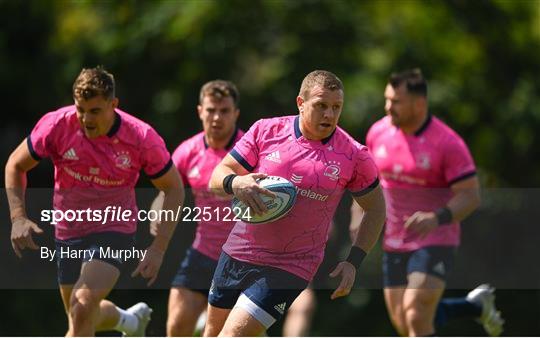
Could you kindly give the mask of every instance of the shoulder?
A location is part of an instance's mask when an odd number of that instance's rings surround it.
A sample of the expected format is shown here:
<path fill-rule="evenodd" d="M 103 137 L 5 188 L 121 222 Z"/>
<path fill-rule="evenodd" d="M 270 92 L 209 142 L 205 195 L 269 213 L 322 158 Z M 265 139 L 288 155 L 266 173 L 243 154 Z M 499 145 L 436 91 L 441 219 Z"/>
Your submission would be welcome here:
<path fill-rule="evenodd" d="M 34 135 L 40 134 L 47 136 L 65 134 L 71 134 L 76 129 L 80 128 L 76 114 L 76 110 L 75 106 L 67 106 L 47 113 L 42 116 L 36 124 L 32 133 Z"/>
<path fill-rule="evenodd" d="M 370 156 L 369 152 L 367 147 L 356 140 L 350 135 L 346 131 L 339 127 L 338 126 L 333 137 L 335 138 L 333 142 L 337 151 L 349 153 L 352 153 L 353 158 L 359 158 L 363 159 Z"/>
<path fill-rule="evenodd" d="M 269 128 L 273 130 L 282 130 L 283 128 L 287 128 L 291 126 L 296 116 L 282 116 L 278 117 L 261 119 L 256 122 L 258 125 L 265 128 Z"/>
<path fill-rule="evenodd" d="M 456 146 L 454 145 L 466 146 L 465 142 L 459 134 L 449 126 L 440 119 L 436 117 L 432 118 L 433 127 L 431 131 L 431 135 L 439 139 L 440 140 L 439 144 L 443 146 Z"/>
<path fill-rule="evenodd" d="M 76 108 L 73 104 L 69 106 L 65 106 L 53 111 L 48 112 L 40 118 L 40 122 L 42 121 L 46 121 L 50 124 L 57 125 L 66 125 L 73 124 L 73 122 L 77 122 Z"/>
<path fill-rule="evenodd" d="M 281 133 L 285 132 L 289 132 L 292 127 L 293 129 L 293 122 L 296 116 L 280 116 L 282 117 L 267 118 L 256 121 L 251 127 L 249 132 L 258 134 L 264 137 L 275 136 Z"/>
<path fill-rule="evenodd" d="M 190 153 L 194 151 L 197 151 L 203 147 L 204 147 L 204 132 L 200 132 L 183 141 L 178 145 L 174 151 L 175 155 L 177 153 Z"/>
<path fill-rule="evenodd" d="M 245 133 L 245 131 L 239 128 L 238 128 L 236 133 L 235 142 L 236 142 L 242 138 Z"/>

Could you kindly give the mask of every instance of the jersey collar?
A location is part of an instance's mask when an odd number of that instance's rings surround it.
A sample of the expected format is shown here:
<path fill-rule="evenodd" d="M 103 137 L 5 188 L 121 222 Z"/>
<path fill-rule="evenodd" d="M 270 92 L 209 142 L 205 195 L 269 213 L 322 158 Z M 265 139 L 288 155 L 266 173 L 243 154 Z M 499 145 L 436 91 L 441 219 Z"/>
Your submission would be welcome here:
<path fill-rule="evenodd" d="M 432 120 L 432 115 L 430 114 L 429 113 L 426 119 L 422 125 L 414 134 L 414 136 L 419 136 L 427 129 L 430 124 Z"/>
<path fill-rule="evenodd" d="M 237 126 L 234 131 L 232 136 L 229 141 L 225 147 L 226 150 L 228 150 L 232 148 L 234 146 L 236 138 L 237 138 L 239 128 Z M 207 143 L 205 135 L 203 135 L 203 140 L 205 149 L 208 149 L 209 147 L 208 143 Z"/>
<path fill-rule="evenodd" d="M 294 120 L 294 129 L 295 135 L 297 139 L 303 136 L 300 129 L 299 122 L 299 115 L 297 115 Z M 324 145 L 328 143 L 336 131 L 337 129 L 337 127 L 336 127 L 329 136 L 321 140 L 321 143 Z"/>
<path fill-rule="evenodd" d="M 115 119 L 110 129 L 106 135 L 109 138 L 114 136 L 118 131 L 120 127 L 121 123 L 121 116 L 117 113 L 115 111 Z"/>

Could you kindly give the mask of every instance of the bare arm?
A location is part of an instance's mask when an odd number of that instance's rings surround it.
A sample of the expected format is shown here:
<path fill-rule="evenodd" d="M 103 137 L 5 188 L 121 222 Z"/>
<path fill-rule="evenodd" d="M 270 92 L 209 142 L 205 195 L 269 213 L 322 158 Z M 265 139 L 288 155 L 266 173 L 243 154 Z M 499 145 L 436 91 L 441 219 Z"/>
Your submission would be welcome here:
<path fill-rule="evenodd" d="M 357 247 L 367 254 L 373 247 L 378 239 L 385 221 L 386 215 L 385 202 L 381 187 L 378 186 L 370 192 L 360 197 L 354 197 L 355 202 L 359 205 L 359 209 L 354 210 L 358 213 L 353 217 L 360 223 L 357 227 L 356 234 L 353 239 L 353 247 Z M 339 263 L 335 270 L 329 276 L 334 277 L 341 275 L 341 281 L 338 287 L 331 296 L 332 299 L 348 295 L 353 287 L 356 274 L 356 267 L 348 261 L 344 261 Z M 354 225 L 351 220 L 351 227 Z"/>
<path fill-rule="evenodd" d="M 176 168 L 172 166 L 167 173 L 156 179 L 152 180 L 152 184 L 163 193 L 163 201 L 161 210 L 165 211 L 170 210 L 176 212 L 178 208 L 183 205 L 185 193 L 183 184 Z M 157 229 L 156 235 L 150 247 L 152 247 L 164 252 L 167 249 L 169 241 L 176 227 L 178 220 L 174 219 L 166 219 L 161 221 L 160 225 Z"/>
<path fill-rule="evenodd" d="M 145 260 L 140 262 L 137 268 L 132 274 L 133 277 L 140 273 L 142 277 L 150 279 L 148 285 L 151 285 L 157 277 L 163 258 L 165 252 L 176 227 L 178 220 L 170 217 L 171 214 L 175 214 L 178 208 L 181 208 L 185 194 L 183 184 L 176 168 L 173 165 L 164 175 L 156 179 L 152 180 L 153 185 L 163 193 L 162 211 L 169 211 L 169 216 L 164 219 L 157 225 L 154 239 L 147 249 L 147 256 Z"/>
<path fill-rule="evenodd" d="M 356 237 L 353 242 L 353 246 L 357 246 L 367 253 L 373 248 L 379 237 L 386 218 L 386 207 L 384 198 L 381 187 L 379 186 L 364 196 L 354 198 L 355 202 L 360 206 L 363 213 Z"/>
<path fill-rule="evenodd" d="M 452 185 L 451 188 L 454 195 L 450 200 L 446 206 L 452 212 L 452 222 L 460 222 L 469 216 L 472 212 L 478 208 L 481 202 L 478 178 L 476 176 L 458 182 Z M 415 213 L 406 221 L 404 226 L 424 236 L 440 225 L 435 211 L 425 212 L 419 211 Z"/>
<path fill-rule="evenodd" d="M 150 207 L 151 210 L 158 211 L 162 210 L 165 195 L 163 191 L 160 191 L 153 201 Z M 158 220 L 154 220 L 150 221 L 150 232 L 152 236 L 156 236 L 157 234 L 157 229 L 160 223 L 160 222 L 159 218 Z"/>
<path fill-rule="evenodd" d="M 25 204 L 25 193 L 27 185 L 27 178 L 26 173 L 40 163 L 31 156 L 26 139 L 11 153 L 6 165 L 5 170 L 5 184 L 6 192 L 9 204 L 12 227 L 11 240 L 13 249 L 18 257 L 22 257 L 21 250 L 26 248 L 37 249 L 37 245 L 33 242 L 32 233 L 42 233 L 42 230 L 33 222 L 27 218 Z"/>
<path fill-rule="evenodd" d="M 452 185 L 451 188 L 454 194 L 447 206 L 452 212 L 454 222 L 459 222 L 465 219 L 480 206 L 481 202 L 479 181 L 476 176 L 458 182 Z"/>
<path fill-rule="evenodd" d="M 349 233 L 351 241 L 353 244 L 355 240 L 358 232 L 358 230 L 364 214 L 363 210 L 358 203 L 354 200 L 353 200 L 351 205 L 350 212 L 351 217 L 350 218 L 349 229 Z"/>

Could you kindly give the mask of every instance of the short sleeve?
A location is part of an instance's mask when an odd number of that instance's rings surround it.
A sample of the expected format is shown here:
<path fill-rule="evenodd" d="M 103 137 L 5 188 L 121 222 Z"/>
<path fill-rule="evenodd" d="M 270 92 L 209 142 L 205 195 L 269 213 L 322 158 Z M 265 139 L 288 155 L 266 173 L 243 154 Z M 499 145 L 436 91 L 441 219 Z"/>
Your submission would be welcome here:
<path fill-rule="evenodd" d="M 246 170 L 250 172 L 253 171 L 258 162 L 259 158 L 259 148 L 261 133 L 263 126 L 263 120 L 259 120 L 251 126 L 247 133 L 244 134 L 240 140 L 236 143 L 235 147 L 231 150 L 230 155 L 234 157 Z"/>
<path fill-rule="evenodd" d="M 182 142 L 176 149 L 173 153 L 172 158 L 173 163 L 177 169 L 180 174 L 185 186 L 188 182 L 187 177 L 188 165 L 188 161 L 191 152 L 191 148 L 187 142 Z"/>
<path fill-rule="evenodd" d="M 58 119 L 58 113 L 48 113 L 41 118 L 35 126 L 30 134 L 27 138 L 27 143 L 31 156 L 37 161 L 50 156 L 54 153 L 55 146 L 53 143 L 54 132 Z"/>
<path fill-rule="evenodd" d="M 443 168 L 444 176 L 449 186 L 459 181 L 475 175 L 476 173 L 476 167 L 468 148 L 464 141 L 457 135 L 445 143 L 446 148 L 444 154 Z"/>
<path fill-rule="evenodd" d="M 144 171 L 149 177 L 151 179 L 156 179 L 164 175 L 170 168 L 173 164 L 172 160 L 163 140 L 154 129 L 150 128 L 147 132 L 142 145 L 142 167 Z"/>
<path fill-rule="evenodd" d="M 378 169 L 372 157 L 369 152 L 367 147 L 361 146 L 355 157 L 356 163 L 351 180 L 347 186 L 348 190 L 356 197 L 362 196 L 368 193 L 374 189 L 379 185 L 378 173 Z"/>

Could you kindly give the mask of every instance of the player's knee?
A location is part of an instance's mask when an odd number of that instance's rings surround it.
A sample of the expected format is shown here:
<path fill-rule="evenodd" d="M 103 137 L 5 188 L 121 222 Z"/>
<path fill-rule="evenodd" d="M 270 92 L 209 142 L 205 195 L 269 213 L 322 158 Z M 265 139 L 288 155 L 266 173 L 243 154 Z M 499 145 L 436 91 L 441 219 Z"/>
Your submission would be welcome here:
<path fill-rule="evenodd" d="M 72 302 L 70 309 L 69 314 L 75 333 L 80 329 L 84 328 L 94 321 L 92 319 L 96 311 L 96 307 L 94 304 L 78 302 Z"/>
<path fill-rule="evenodd" d="M 394 327 L 401 337 L 402 336 L 408 336 L 407 331 L 408 333 L 406 322 L 403 313 L 398 313 L 396 314 L 391 314 L 390 316 Z"/>
<path fill-rule="evenodd" d="M 91 293 L 86 290 L 77 290 L 72 296 L 70 302 L 70 306 L 69 315 L 71 318 L 74 326 L 78 326 L 82 325 L 92 319 L 99 310 L 99 304 L 101 300 L 94 297 L 92 297 Z"/>
<path fill-rule="evenodd" d="M 429 319 L 425 312 L 421 306 L 411 306 L 406 308 L 405 313 L 405 321 L 408 328 L 415 328 L 422 327 L 428 324 Z"/>
<path fill-rule="evenodd" d="M 192 327 L 194 326 L 189 323 L 183 322 L 180 320 L 178 311 L 172 314 L 170 312 L 167 321 L 167 336 L 171 337 L 172 336 L 176 337 L 191 336 L 193 335 Z"/>
<path fill-rule="evenodd" d="M 213 325 L 209 322 L 207 322 L 205 327 L 204 329 L 203 336 L 206 337 L 217 337 L 220 331 L 220 328 L 214 325 Z"/>

